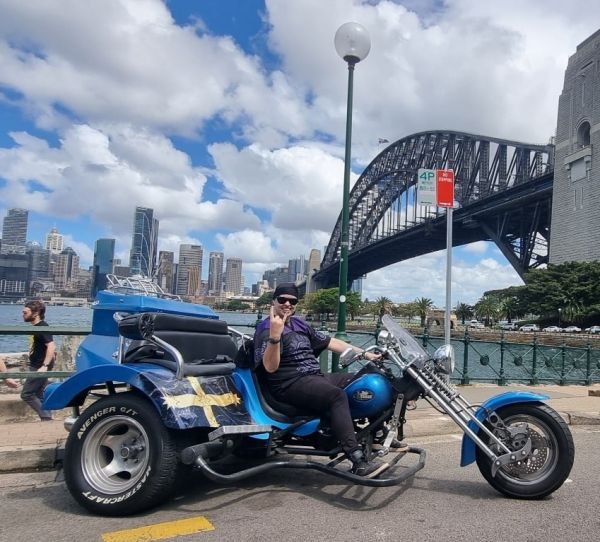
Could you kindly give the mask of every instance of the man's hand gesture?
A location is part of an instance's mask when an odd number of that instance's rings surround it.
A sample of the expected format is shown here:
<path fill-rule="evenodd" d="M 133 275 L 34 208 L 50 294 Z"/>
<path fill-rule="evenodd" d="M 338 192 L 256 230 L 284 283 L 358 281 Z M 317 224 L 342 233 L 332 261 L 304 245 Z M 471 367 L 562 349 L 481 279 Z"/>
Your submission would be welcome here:
<path fill-rule="evenodd" d="M 283 332 L 284 327 L 285 323 L 290 315 L 289 312 L 282 316 L 276 312 L 273 304 L 270 309 L 270 337 L 275 339 L 280 338 Z"/>

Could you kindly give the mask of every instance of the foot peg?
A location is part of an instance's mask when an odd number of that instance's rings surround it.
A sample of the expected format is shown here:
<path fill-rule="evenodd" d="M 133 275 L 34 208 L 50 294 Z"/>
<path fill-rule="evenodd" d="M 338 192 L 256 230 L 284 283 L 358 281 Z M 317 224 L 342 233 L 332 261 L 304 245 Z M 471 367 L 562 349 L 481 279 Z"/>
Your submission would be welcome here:
<path fill-rule="evenodd" d="M 272 430 L 272 426 L 263 424 L 261 425 L 256 424 L 254 425 L 241 425 L 221 426 L 207 435 L 210 442 L 225 436 L 244 435 L 248 435 L 264 433 L 270 433 Z"/>

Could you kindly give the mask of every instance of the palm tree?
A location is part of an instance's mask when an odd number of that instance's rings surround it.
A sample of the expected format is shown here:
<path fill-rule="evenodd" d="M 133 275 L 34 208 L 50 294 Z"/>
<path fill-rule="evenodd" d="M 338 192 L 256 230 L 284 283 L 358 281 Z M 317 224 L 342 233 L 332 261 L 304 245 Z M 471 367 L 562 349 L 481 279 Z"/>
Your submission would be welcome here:
<path fill-rule="evenodd" d="M 421 319 L 421 327 L 424 327 L 427 315 L 430 310 L 433 306 L 433 301 L 428 298 L 421 297 L 414 301 L 416 307 L 417 313 Z"/>
<path fill-rule="evenodd" d="M 458 302 L 455 308 L 455 313 L 457 317 L 461 319 L 461 322 L 464 326 L 466 319 L 470 319 L 473 315 L 473 307 L 467 303 Z"/>
<path fill-rule="evenodd" d="M 497 317 L 500 312 L 500 307 L 498 299 L 494 297 L 490 296 L 484 296 L 476 303 L 474 307 L 475 313 L 478 318 L 485 318 L 486 324 L 488 327 L 491 321 L 497 318 Z"/>
<path fill-rule="evenodd" d="M 377 298 L 374 304 L 375 309 L 380 319 L 382 318 L 384 314 L 391 312 L 392 301 L 388 298 L 384 296 Z"/>

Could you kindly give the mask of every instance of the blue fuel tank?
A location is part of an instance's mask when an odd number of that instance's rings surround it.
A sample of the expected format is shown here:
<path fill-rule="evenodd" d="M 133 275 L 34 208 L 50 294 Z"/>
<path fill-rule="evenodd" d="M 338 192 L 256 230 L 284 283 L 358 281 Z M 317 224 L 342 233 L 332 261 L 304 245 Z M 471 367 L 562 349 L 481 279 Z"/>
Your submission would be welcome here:
<path fill-rule="evenodd" d="M 377 374 L 365 374 L 352 382 L 345 388 L 348 398 L 351 413 L 353 418 L 368 417 L 376 415 L 383 410 L 391 405 L 393 398 L 393 392 L 391 384 L 384 376 Z"/>

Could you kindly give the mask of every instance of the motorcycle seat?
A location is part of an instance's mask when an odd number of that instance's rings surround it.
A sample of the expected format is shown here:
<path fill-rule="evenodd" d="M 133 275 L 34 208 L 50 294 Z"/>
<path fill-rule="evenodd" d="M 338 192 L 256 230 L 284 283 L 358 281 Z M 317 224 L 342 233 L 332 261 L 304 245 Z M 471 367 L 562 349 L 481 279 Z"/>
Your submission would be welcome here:
<path fill-rule="evenodd" d="M 302 419 L 307 419 L 318 417 L 318 414 L 308 408 L 302 409 L 290 404 L 279 401 L 273 395 L 270 390 L 267 380 L 264 367 L 260 363 L 252 373 L 254 382 L 258 397 L 262 407 L 266 414 L 276 421 L 287 423 L 294 423 Z"/>
<path fill-rule="evenodd" d="M 151 336 L 156 336 L 178 350 L 184 361 L 184 376 L 202 376 L 231 375 L 235 367 L 233 360 L 238 352 L 238 348 L 229 334 L 226 322 L 192 317 L 159 313 L 142 313 L 127 317 L 119 323 L 119 330 L 123 336 L 134 339 L 130 343 L 124 356 L 124 363 L 150 363 L 164 367 L 174 372 L 177 370 L 177 364 L 173 357 L 160 346 L 152 340 Z M 142 333 L 144 326 L 151 328 L 151 333 Z"/>
<path fill-rule="evenodd" d="M 184 369 L 183 373 L 184 377 L 193 376 L 197 377 L 222 376 L 231 375 L 235 367 L 234 363 L 230 361 L 226 361 L 219 363 L 195 363 L 195 361 L 203 362 L 206 360 L 195 360 L 189 363 L 184 363 Z M 167 359 L 140 358 L 131 360 L 128 363 L 148 363 L 160 366 L 168 369 L 175 373 L 177 370 L 177 362 Z"/>

